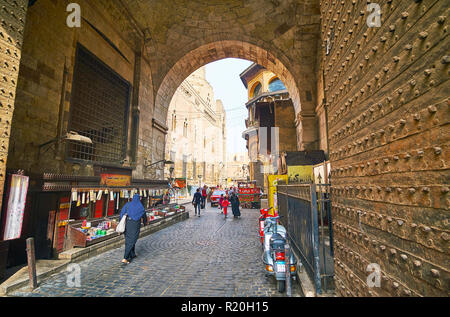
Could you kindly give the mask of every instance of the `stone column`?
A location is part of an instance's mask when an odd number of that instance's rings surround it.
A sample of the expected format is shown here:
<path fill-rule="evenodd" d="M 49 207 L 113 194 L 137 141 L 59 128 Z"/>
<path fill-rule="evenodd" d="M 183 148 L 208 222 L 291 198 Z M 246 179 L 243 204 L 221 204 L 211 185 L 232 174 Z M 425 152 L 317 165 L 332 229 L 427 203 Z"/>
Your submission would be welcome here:
<path fill-rule="evenodd" d="M 318 141 L 317 122 L 317 118 L 315 112 L 303 112 L 303 111 L 298 114 L 295 122 L 297 131 L 297 148 L 299 151 L 310 150 L 316 150 Z"/>
<path fill-rule="evenodd" d="M 140 111 L 140 106 L 139 102 L 140 90 L 141 68 L 142 58 L 140 50 L 138 45 L 139 51 L 135 55 L 134 81 L 133 86 L 133 90 L 131 110 L 131 120 L 130 135 L 130 139 L 128 143 L 128 147 L 127 156 L 129 156 L 131 161 L 133 165 L 137 163 L 139 135 Z"/>
<path fill-rule="evenodd" d="M 28 6 L 28 0 L 4 0 L 0 9 L 0 20 L 5 21 L 0 24 L 0 60 L 2 60 L 2 67 L 0 67 L 0 79 L 1 83 L 0 88 L 0 145 L 0 209 L 2 204 L 3 190 L 5 178 L 11 126 L 12 122 L 14 107 L 21 54 L 26 14 Z"/>

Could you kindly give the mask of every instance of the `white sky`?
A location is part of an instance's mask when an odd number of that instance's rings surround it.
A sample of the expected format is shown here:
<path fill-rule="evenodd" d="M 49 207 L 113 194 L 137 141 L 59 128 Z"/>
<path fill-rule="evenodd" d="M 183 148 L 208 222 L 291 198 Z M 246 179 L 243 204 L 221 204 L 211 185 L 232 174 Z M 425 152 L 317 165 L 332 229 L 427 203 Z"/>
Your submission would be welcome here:
<path fill-rule="evenodd" d="M 206 65 L 206 80 L 210 83 L 214 90 L 215 98 L 222 100 L 225 109 L 227 118 L 227 153 L 247 152 L 245 145 L 245 141 L 242 137 L 242 133 L 245 129 L 245 119 L 249 116 L 245 104 L 248 100 L 247 90 L 238 75 L 253 63 L 246 60 L 231 58 L 227 58 Z"/>

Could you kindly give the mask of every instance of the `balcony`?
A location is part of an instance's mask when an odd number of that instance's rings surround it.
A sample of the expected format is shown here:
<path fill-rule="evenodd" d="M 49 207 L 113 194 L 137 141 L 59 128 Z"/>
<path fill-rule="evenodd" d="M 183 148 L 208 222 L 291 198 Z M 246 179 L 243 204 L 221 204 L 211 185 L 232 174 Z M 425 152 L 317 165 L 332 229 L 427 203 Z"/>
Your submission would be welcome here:
<path fill-rule="evenodd" d="M 249 118 L 245 120 L 246 127 L 247 129 L 252 128 L 258 128 L 260 126 L 259 121 L 255 120 L 252 120 Z"/>

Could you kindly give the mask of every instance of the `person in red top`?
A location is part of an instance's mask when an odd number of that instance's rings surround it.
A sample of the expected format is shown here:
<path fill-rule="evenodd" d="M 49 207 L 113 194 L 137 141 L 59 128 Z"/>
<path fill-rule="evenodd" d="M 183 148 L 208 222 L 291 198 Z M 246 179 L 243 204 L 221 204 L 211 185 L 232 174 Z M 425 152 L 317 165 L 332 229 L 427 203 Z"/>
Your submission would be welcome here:
<path fill-rule="evenodd" d="M 206 208 L 205 207 L 207 196 L 207 187 L 205 184 L 202 190 L 202 209 Z"/>
<path fill-rule="evenodd" d="M 230 204 L 229 200 L 227 199 L 229 198 L 228 195 L 223 199 L 222 204 L 223 212 L 226 219 L 227 217 L 227 208 Z"/>

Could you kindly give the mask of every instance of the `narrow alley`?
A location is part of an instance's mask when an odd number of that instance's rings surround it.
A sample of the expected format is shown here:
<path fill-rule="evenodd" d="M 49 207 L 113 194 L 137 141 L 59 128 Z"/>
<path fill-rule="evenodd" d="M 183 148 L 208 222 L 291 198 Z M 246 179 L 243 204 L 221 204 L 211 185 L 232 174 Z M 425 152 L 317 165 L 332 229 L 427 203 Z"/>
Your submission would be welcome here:
<path fill-rule="evenodd" d="M 80 287 L 70 287 L 67 282 L 69 273 L 65 271 L 50 278 L 31 293 L 20 291 L 10 294 L 14 296 L 98 297 L 159 297 L 264 297 L 287 296 L 278 292 L 274 277 L 266 277 L 261 259 L 262 251 L 258 237 L 257 221 L 260 211 L 253 209 L 243 209 L 241 218 L 235 219 L 229 216 L 226 221 L 217 208 L 212 208 L 208 205 L 200 217 L 195 217 L 191 209 L 189 219 L 138 240 L 136 247 L 137 258 L 127 266 L 122 266 L 120 262 L 123 255 L 123 247 L 115 249 L 80 263 L 81 275 Z M 292 296 L 301 296 L 301 290 L 298 282 L 293 281 Z"/>

